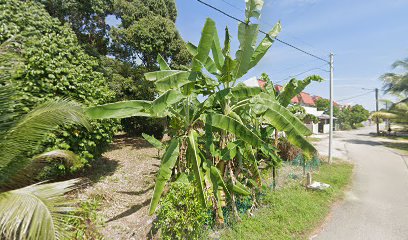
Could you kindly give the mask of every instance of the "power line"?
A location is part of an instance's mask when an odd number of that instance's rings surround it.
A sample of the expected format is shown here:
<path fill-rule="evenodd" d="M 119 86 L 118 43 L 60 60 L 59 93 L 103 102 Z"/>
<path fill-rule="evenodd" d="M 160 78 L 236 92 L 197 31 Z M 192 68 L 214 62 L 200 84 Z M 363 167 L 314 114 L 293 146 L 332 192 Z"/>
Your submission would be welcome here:
<path fill-rule="evenodd" d="M 221 0 L 221 1 L 230 6 L 240 11 L 241 12 L 246 12 L 244 10 L 230 3 L 225 0 Z"/>
<path fill-rule="evenodd" d="M 344 101 L 352 99 L 366 95 L 375 91 L 376 90 L 371 90 L 371 91 L 361 94 L 350 97 L 343 99 L 337 101 L 339 102 Z"/>
<path fill-rule="evenodd" d="M 324 59 L 306 51 L 299 48 L 276 37 L 274 37 L 275 40 L 283 44 L 299 51 L 314 58 L 319 59 L 327 63 L 331 63 L 325 59 Z M 248 25 L 249 24 L 227 13 L 222 10 L 207 3 L 201 0 L 196 0 L 200 3 L 219 12 L 224 15 L 228 17 L 244 24 Z M 260 29 L 258 31 L 268 36 L 270 35 L 266 32 Z"/>
<path fill-rule="evenodd" d="M 323 71 L 328 72 L 328 71 L 321 68 L 322 67 L 328 65 L 326 64 L 313 68 L 310 69 L 294 75 L 292 75 L 284 79 L 277 82 L 275 82 L 275 84 L 280 83 L 282 82 L 298 76 L 299 76 L 308 72 L 310 72 L 314 70 L 319 70 Z"/>

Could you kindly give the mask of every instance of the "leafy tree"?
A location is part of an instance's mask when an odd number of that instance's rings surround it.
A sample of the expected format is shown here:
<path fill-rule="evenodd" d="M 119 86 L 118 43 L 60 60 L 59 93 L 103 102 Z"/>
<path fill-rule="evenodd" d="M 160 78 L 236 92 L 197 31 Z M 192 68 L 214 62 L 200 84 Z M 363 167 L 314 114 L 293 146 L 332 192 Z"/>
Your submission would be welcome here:
<path fill-rule="evenodd" d="M 79 41 L 85 48 L 88 54 L 95 56 L 108 54 L 109 42 L 109 31 L 110 27 L 106 21 L 106 17 L 112 12 L 113 0 L 94 0 L 90 1 L 68 0 L 35 0 L 43 4 L 50 15 L 59 19 L 63 23 L 69 23 L 72 29 L 75 33 Z"/>
<path fill-rule="evenodd" d="M 62 219 L 63 215 L 74 211 L 72 203 L 67 201 L 62 195 L 73 189 L 78 180 L 71 180 L 63 182 L 45 183 L 29 185 L 36 171 L 43 166 L 42 159 L 47 158 L 62 158 L 68 161 L 75 161 L 76 156 L 72 152 L 64 150 L 55 150 L 41 154 L 33 158 L 30 157 L 30 153 L 36 150 L 40 145 L 42 140 L 59 125 L 68 123 L 73 124 L 81 124 L 89 129 L 89 124 L 84 115 L 82 108 L 79 104 L 66 100 L 48 101 L 36 107 L 31 111 L 21 116 L 12 111 L 16 103 L 13 99 L 14 89 L 10 82 L 11 78 L 18 74 L 14 63 L 18 62 L 15 56 L 8 51 L 10 41 L 0 45 L 0 150 L 0 239 L 69 239 L 70 233 L 66 230 L 67 226 Z"/>
<path fill-rule="evenodd" d="M 12 79 L 16 93 L 16 97 L 19 103 L 14 110 L 27 112 L 37 105 L 49 99 L 62 98 L 71 98 L 83 103 L 88 106 L 105 103 L 114 99 L 114 92 L 110 90 L 105 78 L 102 73 L 95 70 L 98 66 L 98 60 L 86 54 L 78 43 L 76 36 L 68 26 L 62 25 L 57 19 L 53 18 L 46 12 L 41 4 L 31 1 L 24 2 L 16 0 L 0 0 L 0 11 L 3 15 L 0 19 L 0 44 L 12 38 L 17 39 L 20 44 L 22 61 L 25 66 L 20 75 Z M 82 128 L 68 125 L 56 132 L 51 134 L 45 141 L 45 146 L 50 149 L 59 148 L 71 150 L 80 155 L 81 159 L 71 170 L 81 167 L 100 153 L 111 140 L 117 125 L 114 120 L 94 121 L 91 124 L 93 130 L 89 133 Z"/>
<path fill-rule="evenodd" d="M 136 66 L 139 61 L 150 70 L 156 70 L 156 58 L 159 53 L 167 60 L 171 60 L 176 65 L 183 64 L 187 64 L 189 60 L 189 55 L 183 41 L 180 36 L 176 28 L 175 23 L 177 12 L 174 0 L 149 0 L 145 1 L 135 0 L 116 0 L 113 7 L 115 16 L 122 21 L 118 27 L 112 27 L 110 34 L 113 42 L 113 49 L 112 54 L 117 58 Z"/>
<path fill-rule="evenodd" d="M 80 42 L 89 54 L 100 57 L 100 69 L 108 79 L 112 79 L 112 84 L 117 96 L 115 100 L 125 100 L 134 99 L 153 100 L 155 92 L 154 86 L 143 78 L 143 74 L 149 71 L 158 70 L 156 59 L 158 52 L 168 61 L 173 68 L 178 69 L 189 64 L 190 56 L 175 26 L 177 11 L 174 0 L 98 0 L 94 1 L 68 0 L 37 0 L 45 5 L 47 10 L 52 16 L 57 17 L 60 21 L 70 23 Z M 129 133 L 140 133 L 140 130 L 158 136 L 163 135 L 163 121 L 147 121 L 143 118 L 135 117 L 121 121 L 125 131 Z M 120 21 L 120 26 L 111 26 L 106 20 L 106 16 L 115 17 Z M 116 58 L 106 58 L 108 54 Z"/>
<path fill-rule="evenodd" d="M 312 133 L 290 111 L 283 107 L 275 98 L 258 88 L 252 88 L 237 84 L 237 80 L 243 76 L 260 61 L 272 45 L 281 28 L 279 22 L 256 47 L 259 25 L 249 23 L 251 18 L 258 19 L 264 1 L 252 0 L 247 2 L 247 24 L 239 24 L 239 36 L 240 46 L 233 59 L 230 53 L 230 37 L 228 28 L 226 28 L 224 45 L 222 49 L 214 20 L 207 18 L 198 47 L 190 43 L 186 46 L 193 57 L 190 68 L 183 70 L 172 70 L 163 56 L 158 56 L 160 71 L 145 74 L 146 80 L 153 81 L 160 94 L 154 101 L 133 100 L 114 103 L 88 108 L 87 114 L 95 119 L 116 118 L 124 118 L 132 116 L 141 116 L 157 118 L 166 117 L 170 119 L 170 133 L 172 138 L 163 155 L 150 207 L 151 215 L 155 211 L 166 184 L 170 180 L 191 179 L 197 189 L 203 206 L 211 202 L 215 212 L 218 223 L 223 223 L 222 207 L 223 203 L 223 196 L 227 196 L 234 213 L 238 217 L 235 202 L 237 195 L 255 195 L 256 190 L 261 184 L 261 178 L 258 168 L 258 161 L 255 157 L 256 149 L 263 152 L 270 157 L 271 164 L 277 166 L 281 160 L 276 154 L 276 149 L 263 141 L 258 131 L 261 124 L 269 124 L 286 133 L 291 143 L 302 148 L 308 154 L 313 154 L 316 149 L 303 137 Z M 198 100 L 199 94 L 207 97 L 203 103 Z M 206 191 L 210 192 L 210 199 L 206 199 Z"/>
<path fill-rule="evenodd" d="M 318 111 L 324 111 L 325 114 L 329 114 L 330 112 L 330 101 L 329 99 L 319 98 L 321 99 L 317 99 L 315 103 Z M 338 117 L 340 112 L 340 108 L 339 107 L 334 105 L 333 110 L 333 115 L 334 117 Z"/>
<path fill-rule="evenodd" d="M 351 112 L 350 119 L 350 123 L 353 127 L 357 126 L 355 125 L 364 121 L 368 120 L 368 119 L 370 115 L 369 111 L 366 109 L 361 105 L 355 105 L 350 108 L 350 114 Z"/>

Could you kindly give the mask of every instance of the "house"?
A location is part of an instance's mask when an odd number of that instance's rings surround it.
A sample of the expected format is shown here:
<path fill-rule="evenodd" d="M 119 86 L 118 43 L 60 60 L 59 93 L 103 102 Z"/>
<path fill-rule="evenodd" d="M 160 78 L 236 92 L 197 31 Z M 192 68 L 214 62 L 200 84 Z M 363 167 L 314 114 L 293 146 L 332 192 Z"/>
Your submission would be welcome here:
<path fill-rule="evenodd" d="M 316 100 L 323 98 L 319 96 L 313 96 L 306 92 L 302 92 L 297 96 L 293 97 L 291 100 L 291 105 L 298 105 L 302 106 L 305 110 L 305 114 L 310 114 L 317 117 L 320 121 L 317 123 L 310 122 L 305 124 L 314 134 L 323 133 L 329 133 L 330 127 L 330 116 L 324 113 L 324 111 L 318 111 L 316 105 Z M 266 82 L 255 77 L 254 77 L 242 82 L 246 85 L 252 87 L 259 87 L 264 88 Z M 275 89 L 277 93 L 281 92 L 283 90 L 283 86 L 279 85 L 275 85 Z M 335 106 L 339 106 L 340 105 L 334 102 Z M 335 125 L 335 118 L 334 119 L 334 124 Z M 335 130 L 337 128 L 334 126 Z"/>

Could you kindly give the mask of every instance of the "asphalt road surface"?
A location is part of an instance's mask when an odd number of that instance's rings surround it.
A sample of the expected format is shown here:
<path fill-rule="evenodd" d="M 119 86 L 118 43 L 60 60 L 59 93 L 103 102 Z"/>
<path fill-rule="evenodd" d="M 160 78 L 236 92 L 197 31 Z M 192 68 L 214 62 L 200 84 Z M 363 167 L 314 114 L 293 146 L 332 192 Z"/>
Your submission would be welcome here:
<path fill-rule="evenodd" d="M 327 221 L 323 226 L 319 233 L 310 238 L 314 240 L 357 240 L 361 239 L 368 240 L 398 240 L 396 239 L 408 240 L 408 156 L 404 156 L 382 145 L 381 138 L 377 138 L 369 135 L 369 132 L 375 132 L 375 127 L 368 127 L 358 130 L 343 132 L 336 132 L 334 136 L 334 155 L 341 158 L 349 160 L 355 164 L 353 182 L 343 201 L 334 207 Z M 318 150 L 327 155 L 328 138 L 324 138 L 318 145 Z"/>

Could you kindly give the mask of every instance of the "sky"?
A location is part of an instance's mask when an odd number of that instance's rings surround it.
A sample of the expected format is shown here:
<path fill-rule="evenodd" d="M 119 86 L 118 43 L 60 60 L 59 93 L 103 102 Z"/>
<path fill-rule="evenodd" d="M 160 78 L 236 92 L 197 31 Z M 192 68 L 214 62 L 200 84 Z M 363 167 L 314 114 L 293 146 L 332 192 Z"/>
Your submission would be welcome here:
<path fill-rule="evenodd" d="M 282 32 L 278 37 L 282 40 L 323 58 L 328 60 L 330 51 L 334 54 L 334 99 L 342 104 L 361 104 L 371 111 L 375 109 L 375 93 L 367 89 L 382 88 L 382 83 L 379 79 L 382 74 L 392 71 L 391 65 L 394 61 L 408 57 L 408 0 L 265 0 L 259 27 L 267 33 L 276 22 L 280 20 L 282 25 Z M 299 75 L 295 78 L 301 79 L 313 74 L 318 74 L 326 80 L 322 83 L 313 83 L 307 87 L 306 92 L 328 98 L 329 94 L 329 68 L 328 64 L 295 50 L 276 41 L 269 51 L 257 66 L 238 81 L 242 81 L 255 76 L 260 76 L 264 71 L 268 74 L 273 82 L 286 83 L 292 76 Z M 198 44 L 203 26 L 207 17 L 211 18 L 216 21 L 219 34 L 222 42 L 224 37 L 224 28 L 228 26 L 232 39 L 233 54 L 238 47 L 238 41 L 237 34 L 238 22 L 227 17 L 201 4 L 195 0 L 176 0 L 178 11 L 177 26 L 182 37 L 186 41 Z M 244 19 L 245 0 L 202 0 L 240 19 Z M 380 99 L 392 99 L 392 97 L 384 95 L 380 92 Z M 363 95 L 352 99 L 342 100 L 358 95 Z M 264 36 L 258 35 L 259 41 Z"/>

